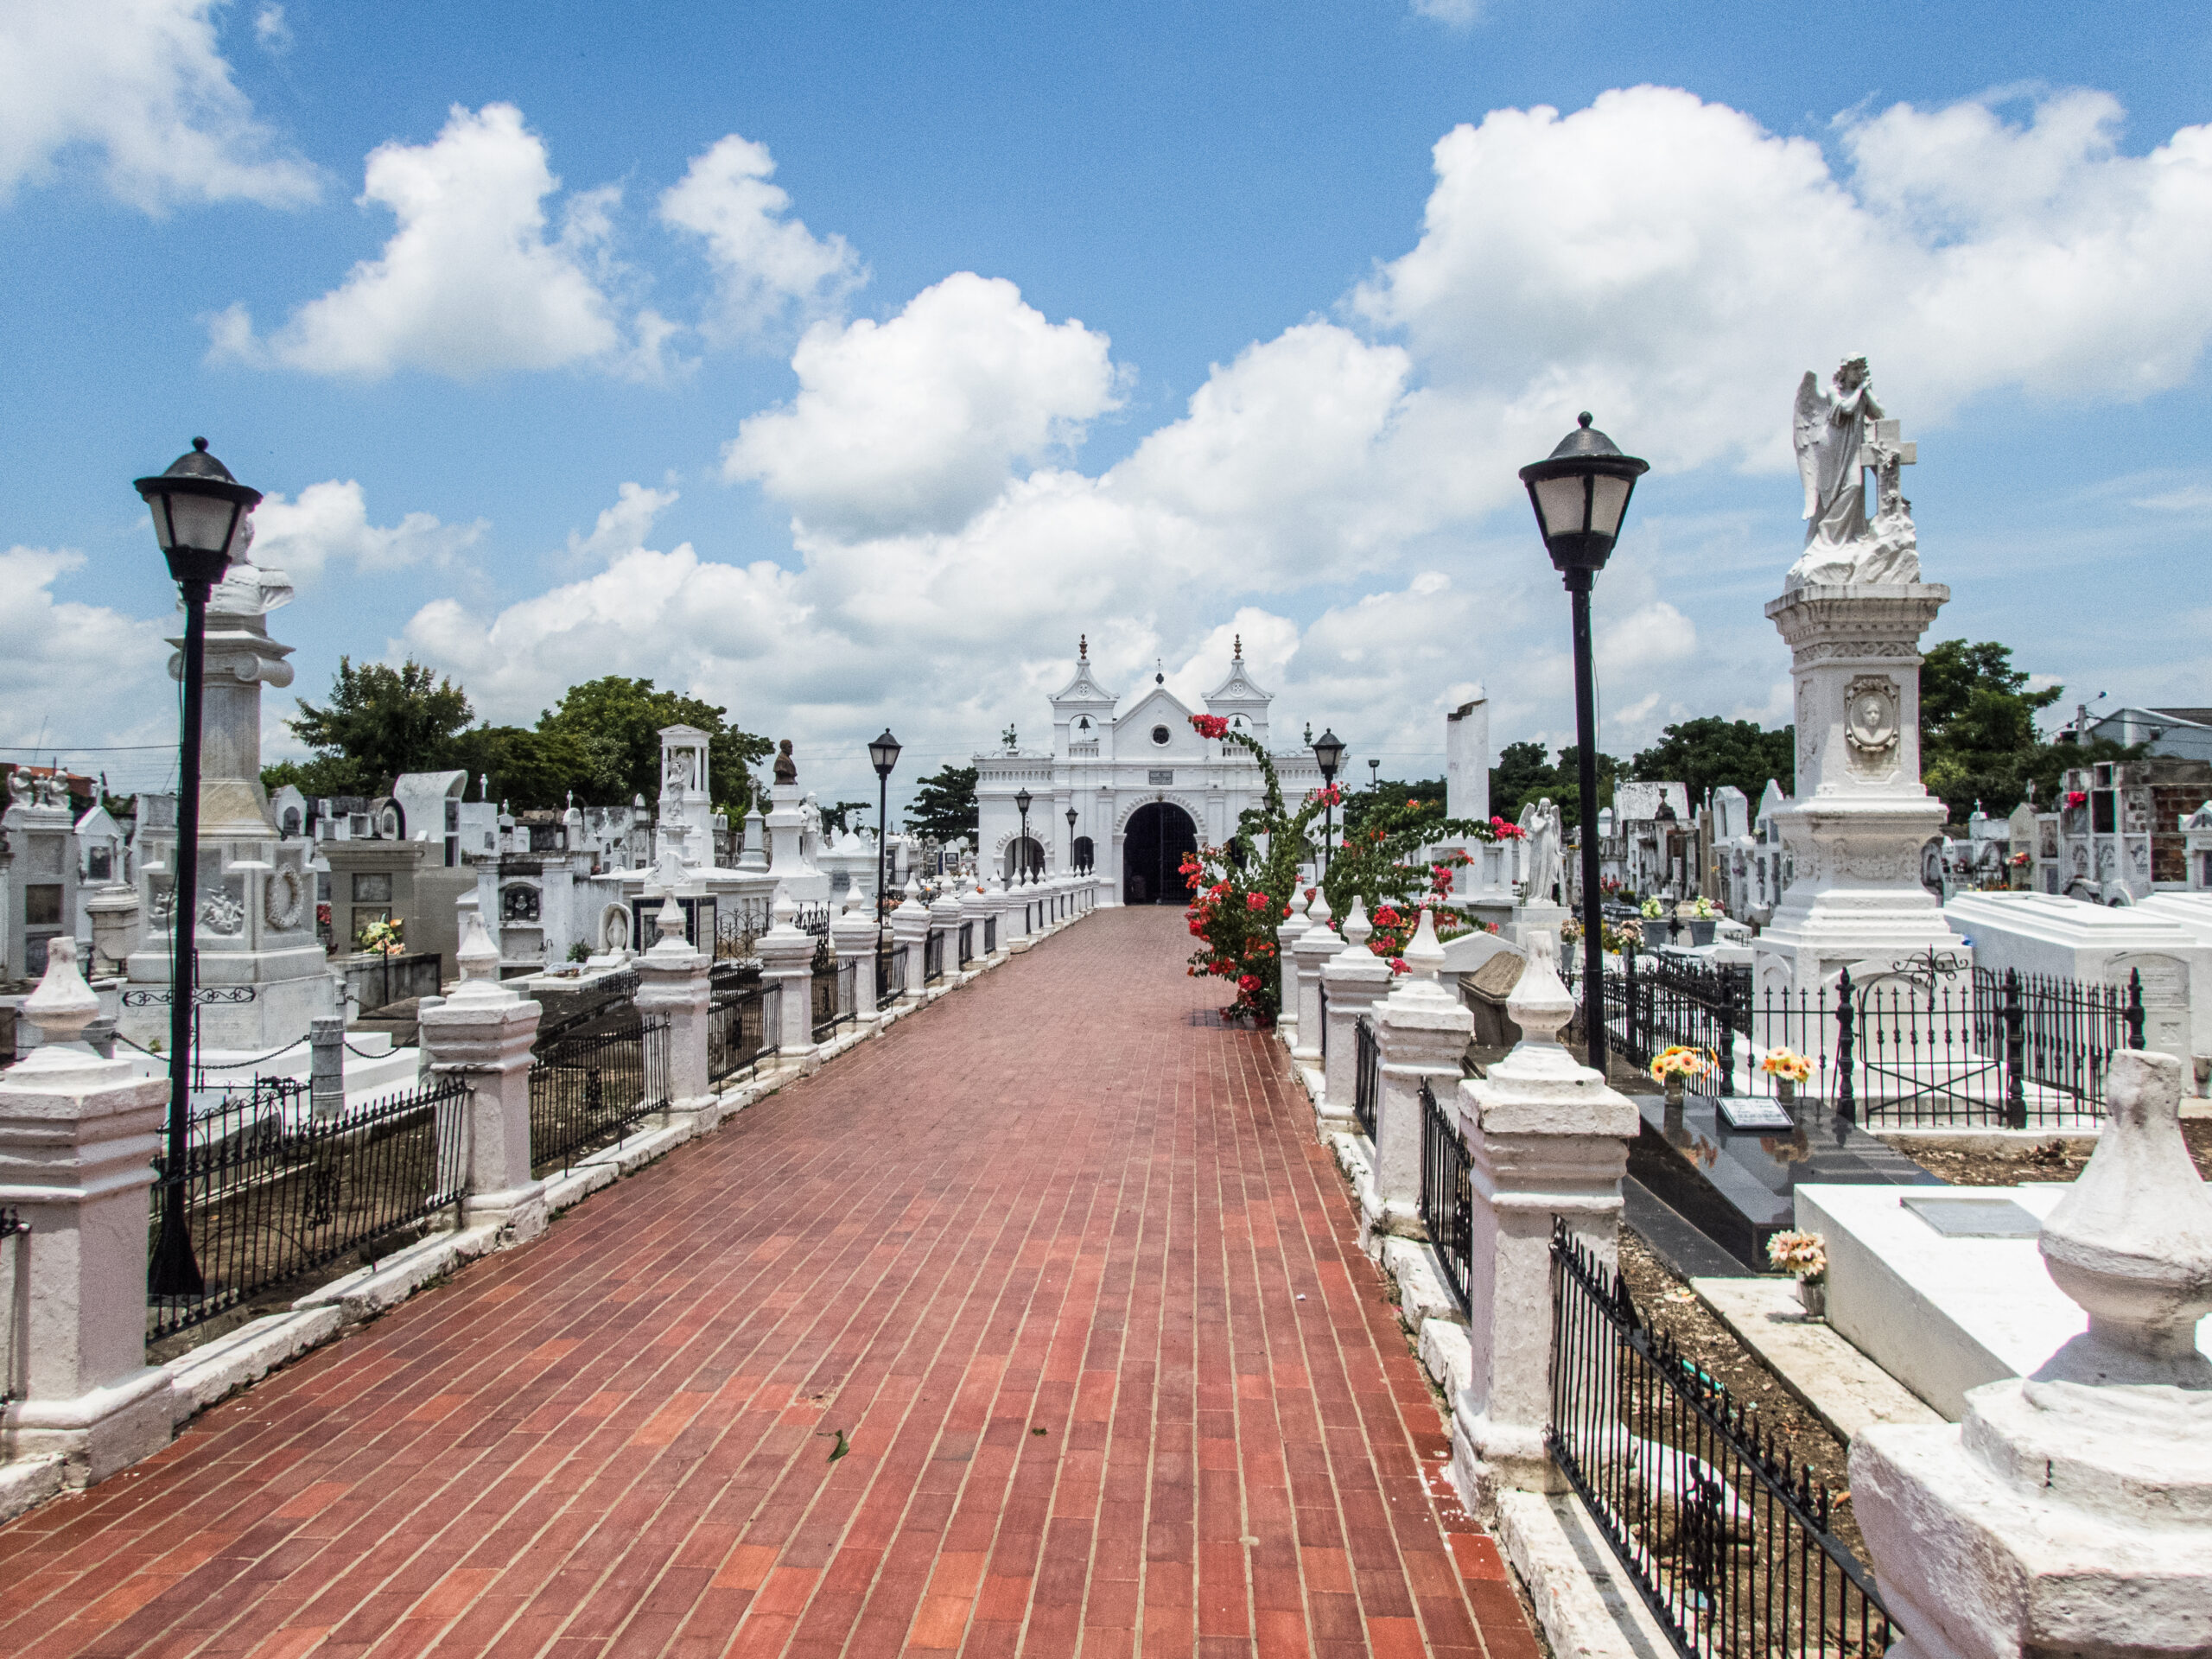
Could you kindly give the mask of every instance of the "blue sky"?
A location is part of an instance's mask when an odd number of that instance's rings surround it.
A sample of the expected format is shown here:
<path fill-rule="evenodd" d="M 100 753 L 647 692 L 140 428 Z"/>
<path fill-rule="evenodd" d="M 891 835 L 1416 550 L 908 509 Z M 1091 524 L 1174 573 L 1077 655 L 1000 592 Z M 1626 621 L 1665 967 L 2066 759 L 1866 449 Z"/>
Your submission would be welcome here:
<path fill-rule="evenodd" d="M 2022 665 L 2119 701 L 2209 702 L 2201 576 L 2212 489 L 2202 345 L 2212 318 L 2212 24 L 2201 7 L 1299 5 L 1234 8 L 342 6 L 89 0 L 0 10 L 0 255 L 10 380 L 0 517 L 0 744 L 159 744 L 174 727 L 161 668 L 169 597 L 129 481 L 204 432 L 239 476 L 270 493 L 260 550 L 300 586 L 273 631 L 298 647 L 299 690 L 319 696 L 340 655 L 422 658 L 459 677 L 490 718 L 526 721 L 575 678 L 636 672 L 723 701 L 752 728 L 797 738 L 810 782 L 857 794 L 864 740 L 888 721 L 925 770 L 1014 724 L 1035 736 L 1078 631 L 1122 690 L 1158 659 L 1185 691 L 1214 681 L 1239 631 L 1287 727 L 1325 722 L 1395 770 L 1433 770 L 1443 708 L 1484 683 L 1498 741 L 1568 731 L 1564 608 L 1511 478 L 1586 407 L 1653 468 L 1599 601 L 1607 748 L 1626 753 L 1687 714 L 1784 717 L 1787 658 L 1762 616 L 1801 536 L 1785 427 L 1796 375 L 1859 349 L 1922 457 L 1909 478 L 1928 575 L 1955 589 L 1936 632 L 2011 642 Z M 118 780 L 158 782 L 158 750 L 108 752 Z"/>

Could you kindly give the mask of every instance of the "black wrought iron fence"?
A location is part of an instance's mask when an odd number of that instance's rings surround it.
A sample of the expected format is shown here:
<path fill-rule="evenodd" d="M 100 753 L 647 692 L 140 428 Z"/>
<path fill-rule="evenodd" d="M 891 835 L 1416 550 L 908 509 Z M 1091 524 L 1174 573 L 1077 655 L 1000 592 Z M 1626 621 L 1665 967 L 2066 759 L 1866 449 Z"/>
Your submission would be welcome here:
<path fill-rule="evenodd" d="M 779 1050 L 782 983 L 754 983 L 737 988 L 715 993 L 710 1002 L 709 1025 L 709 1081 L 717 1085 L 754 1067 Z"/>
<path fill-rule="evenodd" d="M 1630 953 L 1604 974 L 1605 1013 L 1614 1051 L 1640 1066 L 1674 1044 L 1704 1050 L 1713 1065 L 1697 1090 L 1720 1096 L 1793 1095 L 1845 1117 L 1878 1125 L 2060 1128 L 2101 1116 L 2111 1054 L 2142 1044 L 2145 1019 L 2139 972 L 2120 986 L 1968 966 L 1963 957 L 1937 955 L 1901 959 L 1875 972 L 1842 973 L 1828 991 L 1753 990 L 1747 969 L 1719 968 Z M 1812 1075 L 1801 1084 L 1761 1069 L 1762 1057 L 1784 1048 L 1808 1062 Z"/>
<path fill-rule="evenodd" d="M 894 944 L 877 952 L 875 963 L 878 1007 L 882 1007 L 907 995 L 907 950 Z"/>
<path fill-rule="evenodd" d="M 1424 1079 L 1419 1091 L 1422 1125 L 1422 1173 L 1421 1214 L 1427 1236 L 1444 1268 L 1446 1278 L 1463 1313 L 1469 1309 L 1471 1264 L 1471 1192 L 1467 1150 L 1452 1112 L 1437 1100 L 1429 1080 Z"/>
<path fill-rule="evenodd" d="M 1354 1097 L 1354 1115 L 1362 1132 L 1372 1141 L 1376 1133 L 1381 1080 L 1380 1051 L 1370 1019 L 1363 1015 L 1355 1025 L 1356 1061 Z"/>
<path fill-rule="evenodd" d="M 5 1344 L 0 1351 L 0 1405 L 24 1397 L 27 1382 L 24 1366 L 29 1356 L 19 1351 L 20 1335 L 28 1332 L 29 1321 L 22 1317 L 19 1300 L 26 1292 L 29 1278 L 22 1253 L 29 1249 L 32 1228 L 14 1207 L 0 1208 L 0 1285 L 5 1287 L 4 1296 L 0 1298 L 0 1314 L 4 1314 Z"/>
<path fill-rule="evenodd" d="M 817 963 L 812 979 L 811 1036 L 816 1044 L 830 1041 L 838 1027 L 855 1019 L 858 958 L 849 958 L 841 963 L 832 959 L 825 965 Z"/>
<path fill-rule="evenodd" d="M 984 922 L 983 944 L 983 952 L 987 957 L 996 953 L 998 947 L 998 917 L 995 914 L 986 916 Z"/>
<path fill-rule="evenodd" d="M 1643 1322 L 1624 1282 L 1560 1225 L 1553 1235 L 1552 1413 L 1545 1439 L 1554 1461 L 1592 1516 L 1683 1659 L 1877 1659 L 1897 1636 L 1871 1576 L 1833 1531 L 1829 1490 L 1776 1448 L 1719 1384 Z"/>
<path fill-rule="evenodd" d="M 448 1077 L 426 1089 L 407 1091 L 325 1117 L 312 1115 L 302 1086 L 257 1089 L 201 1113 L 192 1121 L 185 1159 L 175 1170 L 157 1156 L 149 1219 L 149 1250 L 157 1236 L 163 1206 L 172 1194 L 183 1206 L 203 1287 L 197 1294 L 148 1297 L 148 1338 L 162 1338 L 210 1319 L 265 1291 L 385 1239 L 460 1200 L 464 1173 L 465 1081 Z"/>
<path fill-rule="evenodd" d="M 613 1027 L 557 1039 L 539 1047 L 530 1075 L 531 1155 L 534 1174 L 569 1166 L 579 1154 L 613 1143 L 638 1122 L 668 1105 L 668 1020 L 632 1015 Z"/>
<path fill-rule="evenodd" d="M 932 929 L 926 936 L 924 945 L 924 980 L 925 984 L 935 982 L 944 977 L 945 935 L 943 931 Z"/>
<path fill-rule="evenodd" d="M 720 897 L 715 918 L 714 956 L 716 960 L 742 960 L 753 957 L 756 939 L 772 925 L 771 900 L 765 897 Z"/>
<path fill-rule="evenodd" d="M 959 926 L 957 933 L 957 967 L 964 972 L 973 959 L 974 926 L 973 922 L 964 921 Z"/>

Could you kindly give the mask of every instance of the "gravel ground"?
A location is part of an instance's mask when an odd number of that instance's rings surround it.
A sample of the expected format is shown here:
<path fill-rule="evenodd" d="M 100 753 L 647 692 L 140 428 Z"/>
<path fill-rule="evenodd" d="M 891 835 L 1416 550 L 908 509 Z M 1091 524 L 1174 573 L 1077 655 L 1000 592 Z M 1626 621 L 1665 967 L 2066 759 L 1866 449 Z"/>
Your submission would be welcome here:
<path fill-rule="evenodd" d="M 1908 1136 L 1889 1140 L 1891 1146 L 1930 1173 L 1954 1185 L 1980 1186 L 2015 1185 L 2028 1182 L 2072 1180 L 2082 1173 L 2094 1142 L 2059 1139 L 2031 1143 L 2021 1142 L 1969 1149 L 1924 1147 Z M 2182 1129 L 2201 1175 L 2212 1181 L 2212 1118 L 2183 1119 Z"/>
<path fill-rule="evenodd" d="M 1649 1327 L 1669 1333 L 1682 1352 L 1722 1383 L 1732 1396 L 1754 1410 L 1758 1422 L 1796 1461 L 1811 1467 L 1815 1478 L 1827 1484 L 1836 1502 L 1832 1514 L 1834 1534 L 1864 1562 L 1866 1554 L 1848 1501 L 1846 1445 L 1789 1393 L 1757 1357 L 1632 1233 L 1624 1229 L 1619 1236 L 1620 1263 L 1638 1312 Z"/>

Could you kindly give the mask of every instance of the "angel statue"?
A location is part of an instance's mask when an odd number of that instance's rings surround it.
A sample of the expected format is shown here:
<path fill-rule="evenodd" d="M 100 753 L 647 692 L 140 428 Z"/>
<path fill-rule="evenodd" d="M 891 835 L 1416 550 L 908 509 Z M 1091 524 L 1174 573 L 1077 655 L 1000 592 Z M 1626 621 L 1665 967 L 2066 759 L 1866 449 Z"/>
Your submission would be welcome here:
<path fill-rule="evenodd" d="M 1790 571 L 1787 585 L 1917 582 L 1920 578 L 1916 534 L 1900 486 L 1900 467 L 1914 460 L 1914 446 L 1897 440 L 1897 422 L 1887 418 L 1872 395 L 1866 359 L 1856 356 L 1844 360 L 1833 376 L 1834 397 L 1821 391 L 1815 372 L 1807 371 L 1797 391 L 1791 429 L 1805 494 L 1804 518 L 1808 524 L 1804 550 Z M 1877 474 L 1877 514 L 1870 525 L 1865 512 L 1864 473 L 1870 468 Z"/>
<path fill-rule="evenodd" d="M 209 610 L 231 615 L 260 616 L 289 602 L 294 596 L 294 588 L 284 571 L 254 563 L 251 556 L 256 524 L 250 511 L 234 538 L 233 556 L 222 581 L 215 586 L 209 601 Z"/>

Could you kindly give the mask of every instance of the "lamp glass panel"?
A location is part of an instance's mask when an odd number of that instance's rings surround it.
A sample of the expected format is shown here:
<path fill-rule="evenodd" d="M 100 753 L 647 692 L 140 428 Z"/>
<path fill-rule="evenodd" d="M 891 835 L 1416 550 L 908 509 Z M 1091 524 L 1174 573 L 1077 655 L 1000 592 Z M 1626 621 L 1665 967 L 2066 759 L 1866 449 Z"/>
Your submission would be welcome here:
<path fill-rule="evenodd" d="M 1610 537 L 1617 536 L 1632 487 L 1632 480 L 1600 474 L 1594 478 L 1589 530 Z"/>
<path fill-rule="evenodd" d="M 174 545 L 205 551 L 229 551 L 228 543 L 232 531 L 233 503 L 220 497 L 172 490 L 167 496 L 174 533 Z"/>
<path fill-rule="evenodd" d="M 1584 529 L 1585 484 L 1582 476 L 1571 474 L 1537 481 L 1533 488 L 1543 533 L 1548 538 L 1557 535 L 1578 533 Z"/>

